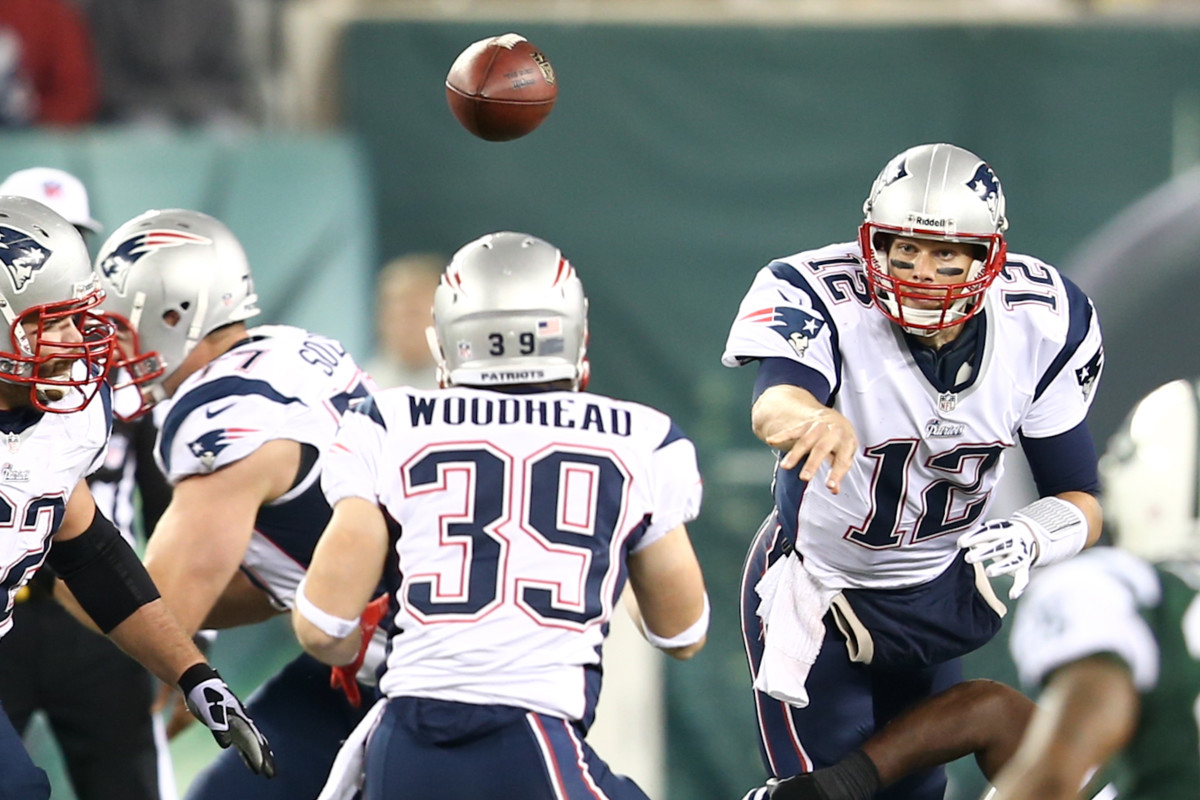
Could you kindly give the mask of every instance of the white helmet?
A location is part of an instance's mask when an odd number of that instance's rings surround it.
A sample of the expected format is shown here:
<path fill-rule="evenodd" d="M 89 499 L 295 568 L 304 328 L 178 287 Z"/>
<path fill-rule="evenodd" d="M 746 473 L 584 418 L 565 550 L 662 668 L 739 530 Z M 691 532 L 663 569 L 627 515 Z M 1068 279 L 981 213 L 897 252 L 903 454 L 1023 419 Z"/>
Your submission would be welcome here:
<path fill-rule="evenodd" d="M 1200 438 L 1200 390 L 1195 381 L 1177 380 L 1157 388 L 1136 404 L 1120 430 L 1110 440 L 1100 463 L 1105 519 L 1118 546 L 1150 561 L 1183 554 L 1200 555 Z"/>
<path fill-rule="evenodd" d="M 586 385 L 587 300 L 577 273 L 556 247 L 538 238 L 523 233 L 501 232 L 486 235 L 462 247 L 452 258 L 435 293 L 429 340 L 439 367 L 439 377 L 443 385 L 493 386 L 570 380 L 576 390 Z"/>
<path fill-rule="evenodd" d="M 992 169 L 980 157 L 955 145 L 940 143 L 916 146 L 894 157 L 878 175 L 864 204 L 864 222 L 860 229 L 860 242 L 866 267 L 866 275 L 873 299 L 882 313 L 910 333 L 926 336 L 965 321 L 982 307 L 981 297 L 1005 265 L 1006 245 L 1002 234 L 1006 230 L 1005 201 L 1001 185 Z M 979 245 L 980 257 L 975 260 L 964 282 L 941 285 L 940 308 L 915 308 L 904 305 L 905 298 L 931 300 L 930 286 L 889 275 L 887 249 L 894 237 L 899 236 Z"/>
<path fill-rule="evenodd" d="M 42 411 L 69 413 L 83 409 L 96 395 L 107 375 L 114 344 L 114 326 L 94 311 L 105 297 L 91 270 L 89 253 L 78 230 L 46 205 L 25 197 L 0 195 L 0 314 L 7 329 L 7 341 L 0 345 L 0 381 L 29 386 L 31 405 Z M 83 337 L 80 343 L 60 343 L 44 336 L 43 331 L 69 316 Z M 77 362 L 53 375 L 41 374 L 48 363 L 65 361 Z M 74 400 L 64 402 L 66 386 L 79 391 Z M 38 324 L 31 338 L 24 324 Z"/>
<path fill-rule="evenodd" d="M 142 387 L 143 404 L 130 418 L 145 412 L 162 394 L 158 384 L 176 370 L 199 341 L 218 328 L 259 314 L 251 271 L 243 247 L 229 229 L 217 219 L 197 211 L 172 209 L 147 211 L 123 224 L 104 242 L 96 258 L 96 271 L 107 294 L 104 311 L 133 333 L 133 352 L 122 352 L 116 366 L 126 369 L 130 383 Z"/>

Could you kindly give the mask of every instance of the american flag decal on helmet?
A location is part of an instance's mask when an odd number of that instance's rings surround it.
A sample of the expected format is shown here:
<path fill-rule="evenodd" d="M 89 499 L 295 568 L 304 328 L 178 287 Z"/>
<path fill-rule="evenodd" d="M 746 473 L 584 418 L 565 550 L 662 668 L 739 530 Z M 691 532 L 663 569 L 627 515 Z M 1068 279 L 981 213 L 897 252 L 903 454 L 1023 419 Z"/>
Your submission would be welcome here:
<path fill-rule="evenodd" d="M 206 237 L 184 231 L 152 229 L 135 233 L 115 248 L 99 265 L 102 274 L 111 282 L 118 293 L 124 294 L 130 269 L 135 262 L 147 254 L 165 248 L 193 244 L 211 244 L 212 240 Z"/>

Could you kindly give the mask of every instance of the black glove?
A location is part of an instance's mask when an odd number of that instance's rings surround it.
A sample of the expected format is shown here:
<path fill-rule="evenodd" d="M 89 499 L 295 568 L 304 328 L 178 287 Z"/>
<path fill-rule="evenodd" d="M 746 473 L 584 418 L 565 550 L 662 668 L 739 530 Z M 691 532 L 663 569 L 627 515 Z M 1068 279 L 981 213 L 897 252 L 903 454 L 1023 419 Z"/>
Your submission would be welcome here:
<path fill-rule="evenodd" d="M 262 774 L 269 778 L 275 775 L 274 757 L 268 742 L 249 717 L 240 701 L 214 669 L 206 663 L 200 662 L 189 668 L 178 681 L 191 713 L 209 728 L 218 744 L 223 748 L 234 745 L 244 763 L 256 774 Z"/>

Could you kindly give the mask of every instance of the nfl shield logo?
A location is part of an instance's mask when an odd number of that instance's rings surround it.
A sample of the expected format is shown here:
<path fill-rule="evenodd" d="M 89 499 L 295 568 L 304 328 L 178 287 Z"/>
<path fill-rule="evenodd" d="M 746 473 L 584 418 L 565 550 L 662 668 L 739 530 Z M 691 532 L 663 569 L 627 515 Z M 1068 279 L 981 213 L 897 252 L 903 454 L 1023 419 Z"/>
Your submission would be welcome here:
<path fill-rule="evenodd" d="M 472 351 L 471 344 L 467 341 L 459 341 L 457 344 L 457 350 L 460 359 L 467 360 L 471 359 L 472 355 Z"/>
<path fill-rule="evenodd" d="M 938 395 L 938 410 L 942 413 L 949 413 L 956 409 L 958 400 L 956 392 L 945 392 Z"/>

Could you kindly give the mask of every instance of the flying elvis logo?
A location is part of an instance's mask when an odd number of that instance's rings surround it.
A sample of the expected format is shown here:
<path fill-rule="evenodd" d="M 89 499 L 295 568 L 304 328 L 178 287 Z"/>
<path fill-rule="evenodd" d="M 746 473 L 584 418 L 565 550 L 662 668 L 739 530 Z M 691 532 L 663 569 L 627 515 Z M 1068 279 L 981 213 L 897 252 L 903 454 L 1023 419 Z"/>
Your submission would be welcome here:
<path fill-rule="evenodd" d="M 823 320 L 800 309 L 791 307 L 769 307 L 745 314 L 740 320 L 755 324 L 760 324 L 774 329 L 793 349 L 801 359 L 804 355 L 811 341 L 818 335 L 825 325 Z"/>
<path fill-rule="evenodd" d="M 209 431 L 188 444 L 189 451 L 204 464 L 205 468 L 211 470 L 219 453 L 234 442 L 252 433 L 256 433 L 258 429 L 233 427 Z"/>
<path fill-rule="evenodd" d="M 0 226 L 0 260 L 8 271 L 12 280 L 14 290 L 19 293 L 23 290 L 36 271 L 42 267 L 53 251 L 36 242 L 28 233 L 6 226 Z"/>
<path fill-rule="evenodd" d="M 113 285 L 119 293 L 124 294 L 130 270 L 135 262 L 149 253 L 168 247 L 174 247 L 190 244 L 210 244 L 211 240 L 205 237 L 183 231 L 167 230 L 148 230 L 138 232 L 125 240 L 101 262 L 100 267 L 102 273 Z"/>

